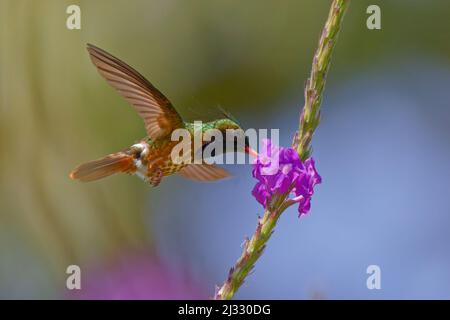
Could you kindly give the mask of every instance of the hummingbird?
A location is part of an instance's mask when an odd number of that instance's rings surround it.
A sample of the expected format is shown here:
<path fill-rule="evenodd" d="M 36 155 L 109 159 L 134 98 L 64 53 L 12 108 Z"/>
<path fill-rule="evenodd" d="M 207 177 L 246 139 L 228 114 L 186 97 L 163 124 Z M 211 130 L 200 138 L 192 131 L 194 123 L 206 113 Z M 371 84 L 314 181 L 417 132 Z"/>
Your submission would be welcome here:
<path fill-rule="evenodd" d="M 84 163 L 75 168 L 70 174 L 71 179 L 88 182 L 104 178 L 117 173 L 135 174 L 153 186 L 157 186 L 161 181 L 163 177 L 177 173 L 186 178 L 196 181 L 215 181 L 229 177 L 229 173 L 224 169 L 212 164 L 202 162 L 198 164 L 192 162 L 174 163 L 171 156 L 172 149 L 180 142 L 171 140 L 171 133 L 177 129 L 187 129 L 192 140 L 194 136 L 194 124 L 183 120 L 169 100 L 142 75 L 126 63 L 103 50 L 91 44 L 87 44 L 87 50 L 93 63 L 102 77 L 128 102 L 132 105 L 144 122 L 147 136 L 124 150 L 107 155 L 101 158 Z M 241 129 L 239 124 L 225 113 L 226 118 L 216 120 L 204 123 L 201 128 L 203 133 L 210 129 L 217 129 L 225 136 L 226 129 Z M 251 155 L 256 155 L 255 151 L 251 149 L 246 137 L 244 151 Z M 203 148 L 212 141 L 206 141 L 201 143 Z"/>

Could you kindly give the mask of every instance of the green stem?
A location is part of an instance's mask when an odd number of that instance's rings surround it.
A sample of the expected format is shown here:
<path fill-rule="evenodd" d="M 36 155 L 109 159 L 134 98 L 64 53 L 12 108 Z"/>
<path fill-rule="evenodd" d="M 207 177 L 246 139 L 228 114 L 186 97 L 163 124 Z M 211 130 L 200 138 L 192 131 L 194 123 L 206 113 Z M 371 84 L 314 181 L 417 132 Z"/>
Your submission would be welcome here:
<path fill-rule="evenodd" d="M 320 107 L 325 86 L 326 78 L 331 62 L 332 55 L 346 10 L 351 0 L 333 0 L 329 14 L 320 38 L 318 46 L 313 59 L 310 76 L 307 81 L 304 92 L 305 100 L 303 110 L 300 117 L 299 130 L 294 139 L 293 147 L 297 149 L 301 159 L 304 160 L 310 156 L 311 152 L 311 148 L 310 144 L 312 136 L 320 121 Z"/>
<path fill-rule="evenodd" d="M 311 153 L 310 143 L 314 132 L 318 125 L 320 118 L 320 106 L 326 78 L 330 63 L 332 54 L 343 19 L 346 10 L 350 0 L 333 0 L 329 14 L 320 38 L 318 47 L 314 56 L 311 73 L 305 87 L 305 103 L 300 118 L 299 130 L 294 137 L 293 146 L 298 152 L 302 160 L 305 160 Z M 277 222 L 283 211 L 293 203 L 286 200 L 290 192 L 274 197 L 264 213 L 263 217 L 258 220 L 256 230 L 251 238 L 245 241 L 243 251 L 236 263 L 230 270 L 227 279 L 217 291 L 214 299 L 227 300 L 232 299 L 235 293 L 253 268 L 256 262 L 262 254 L 265 247 L 273 232 Z"/>
<path fill-rule="evenodd" d="M 251 238 L 245 240 L 242 254 L 234 266 L 230 269 L 227 280 L 225 282 L 218 290 L 215 296 L 215 299 L 226 300 L 231 300 L 237 290 L 242 284 L 249 273 L 253 268 L 255 263 L 262 254 L 265 247 L 273 232 L 275 226 L 281 214 L 286 208 L 283 204 L 288 194 L 277 197 L 273 202 L 275 202 L 271 209 L 266 210 L 262 218 L 259 218 L 256 230 Z"/>

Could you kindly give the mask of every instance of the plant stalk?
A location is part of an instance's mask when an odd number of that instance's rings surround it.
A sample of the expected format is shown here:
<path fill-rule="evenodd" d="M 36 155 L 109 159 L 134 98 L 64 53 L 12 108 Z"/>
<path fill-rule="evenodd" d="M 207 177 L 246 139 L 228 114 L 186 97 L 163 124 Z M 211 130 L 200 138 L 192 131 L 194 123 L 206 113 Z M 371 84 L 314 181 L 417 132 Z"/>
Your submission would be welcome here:
<path fill-rule="evenodd" d="M 330 11 L 319 41 L 319 44 L 314 56 L 311 73 L 306 83 L 305 90 L 305 103 L 300 118 L 299 129 L 294 138 L 293 142 L 293 146 L 297 151 L 302 161 L 309 157 L 311 153 L 311 148 L 310 144 L 312 136 L 320 121 L 320 107 L 327 74 L 330 65 L 332 53 L 336 44 L 338 34 L 340 30 L 344 16 L 349 4 L 350 0 L 333 0 Z M 286 200 L 289 195 L 289 191 L 286 194 L 275 196 L 268 207 L 265 211 L 263 217 L 258 219 L 256 230 L 251 238 L 245 240 L 242 254 L 235 264 L 230 270 L 227 278 L 221 287 L 216 289 L 215 299 L 220 300 L 231 300 L 235 294 L 254 267 L 256 262 L 262 254 L 265 247 L 273 232 L 279 218 L 285 209 L 293 203 Z"/>

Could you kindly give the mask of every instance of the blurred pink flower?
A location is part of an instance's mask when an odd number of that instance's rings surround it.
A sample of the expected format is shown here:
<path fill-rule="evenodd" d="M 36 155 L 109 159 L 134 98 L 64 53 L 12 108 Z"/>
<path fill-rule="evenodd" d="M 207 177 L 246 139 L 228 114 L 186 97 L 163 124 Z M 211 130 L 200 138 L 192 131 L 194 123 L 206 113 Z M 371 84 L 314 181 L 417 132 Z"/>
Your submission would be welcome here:
<path fill-rule="evenodd" d="M 82 269 L 81 290 L 73 290 L 69 292 L 68 298 L 72 299 L 101 300 L 127 300 L 136 299 L 165 300 L 188 299 L 204 299 L 208 298 L 200 288 L 202 287 L 195 283 L 186 276 L 180 275 L 178 272 L 170 271 L 169 268 L 152 256 L 135 254 L 130 256 L 129 254 L 119 257 L 108 263 L 103 264 L 99 267 L 86 270 Z"/>

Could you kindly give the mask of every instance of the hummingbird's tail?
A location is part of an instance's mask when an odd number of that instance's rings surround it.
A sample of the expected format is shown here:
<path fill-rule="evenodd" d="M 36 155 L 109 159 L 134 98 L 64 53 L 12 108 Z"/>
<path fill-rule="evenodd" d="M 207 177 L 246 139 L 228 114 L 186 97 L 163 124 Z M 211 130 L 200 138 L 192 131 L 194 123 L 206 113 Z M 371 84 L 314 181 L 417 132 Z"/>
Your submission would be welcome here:
<path fill-rule="evenodd" d="M 124 152 L 120 152 L 111 154 L 99 159 L 87 162 L 79 166 L 73 170 L 70 174 L 71 179 L 79 180 L 83 182 L 87 182 L 97 180 L 111 175 L 117 173 L 131 173 L 137 170 L 135 164 L 134 166 L 133 156 Z"/>

